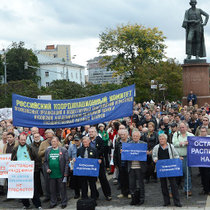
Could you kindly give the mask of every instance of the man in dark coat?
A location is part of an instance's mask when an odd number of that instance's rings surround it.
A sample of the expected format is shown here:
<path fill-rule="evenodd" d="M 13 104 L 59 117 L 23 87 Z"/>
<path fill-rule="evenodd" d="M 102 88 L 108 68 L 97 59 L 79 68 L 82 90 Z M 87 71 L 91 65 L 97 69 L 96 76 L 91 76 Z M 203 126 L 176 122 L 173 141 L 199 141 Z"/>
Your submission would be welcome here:
<path fill-rule="evenodd" d="M 100 168 L 99 173 L 99 179 L 102 189 L 103 192 L 105 196 L 107 201 L 110 201 L 112 199 L 111 194 L 111 189 L 108 181 L 106 176 L 104 162 L 103 163 L 104 155 L 104 143 L 102 139 L 102 138 L 97 135 L 97 132 L 95 127 L 91 127 L 89 130 L 89 135 L 91 142 L 90 141 L 90 146 L 97 149 L 99 157 L 101 160 Z M 99 195 L 98 190 L 97 192 L 97 198 Z"/>
<path fill-rule="evenodd" d="M 81 178 L 82 194 L 82 199 L 87 199 L 88 197 L 88 184 L 89 182 L 91 193 L 91 198 L 95 200 L 97 200 L 97 191 L 96 184 L 97 178 L 95 177 L 86 176 L 82 176 Z M 97 159 L 99 157 L 97 149 L 90 146 L 90 141 L 89 137 L 85 136 L 84 136 L 82 140 L 83 146 L 81 147 L 77 150 L 77 157 L 86 158 L 93 158 Z M 98 163 L 101 163 L 101 159 L 100 162 Z"/>

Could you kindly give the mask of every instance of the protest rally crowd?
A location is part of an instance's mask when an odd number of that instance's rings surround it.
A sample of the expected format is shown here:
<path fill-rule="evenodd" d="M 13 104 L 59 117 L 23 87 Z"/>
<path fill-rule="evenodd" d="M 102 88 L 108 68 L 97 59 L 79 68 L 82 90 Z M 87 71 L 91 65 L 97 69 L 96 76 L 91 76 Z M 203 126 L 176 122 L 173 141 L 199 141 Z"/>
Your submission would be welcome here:
<path fill-rule="evenodd" d="M 150 184 L 150 182 L 157 182 L 156 163 L 158 160 L 178 158 L 182 159 L 183 169 L 183 177 L 170 177 L 160 178 L 160 182 L 164 206 L 169 206 L 172 197 L 175 206 L 182 207 L 181 198 L 184 194 L 188 196 L 192 196 L 191 168 L 187 166 L 187 156 L 188 136 L 201 136 L 206 137 L 210 134 L 209 119 L 210 109 L 207 103 L 203 107 L 198 107 L 195 100 L 190 100 L 188 105 L 182 106 L 179 101 L 171 103 L 167 101 L 157 104 L 152 101 L 141 103 L 134 103 L 132 116 L 119 119 L 94 125 L 86 125 L 81 127 L 60 129 L 46 129 L 34 127 L 30 128 L 24 127 L 14 127 L 11 120 L 2 120 L 0 130 L 1 137 L 0 146 L 0 154 L 11 154 L 11 161 L 35 161 L 34 178 L 34 195 L 32 202 L 36 208 L 42 209 L 40 197 L 45 195 L 45 199 L 41 202 L 49 202 L 49 208 L 53 208 L 57 206 L 60 201 L 62 208 L 66 208 L 68 199 L 67 187 L 70 187 L 75 192 L 74 199 L 88 200 L 88 187 L 90 187 L 90 200 L 94 200 L 96 206 L 99 193 L 96 184 L 98 178 L 106 201 L 112 200 L 111 185 L 118 185 L 121 193 L 116 196 L 120 199 L 124 197 L 130 198 L 130 205 L 142 205 L 145 200 L 145 192 L 147 188 L 145 184 Z M 99 173 L 98 177 L 84 176 L 75 176 L 73 173 L 73 167 L 78 158 L 89 158 L 98 159 L 99 165 Z M 126 161 L 121 159 L 122 147 L 122 143 L 143 144 L 147 144 L 147 161 Z M 199 169 L 201 177 L 201 184 L 200 193 L 204 195 L 210 195 L 210 169 L 206 167 Z M 4 196 L 7 192 L 7 179 L 0 179 L 0 194 Z M 31 205 L 29 199 L 21 199 L 24 209 L 28 208 Z M 108 174 L 113 176 L 110 183 L 107 178 Z M 168 180 L 170 185 L 166 184 Z"/>

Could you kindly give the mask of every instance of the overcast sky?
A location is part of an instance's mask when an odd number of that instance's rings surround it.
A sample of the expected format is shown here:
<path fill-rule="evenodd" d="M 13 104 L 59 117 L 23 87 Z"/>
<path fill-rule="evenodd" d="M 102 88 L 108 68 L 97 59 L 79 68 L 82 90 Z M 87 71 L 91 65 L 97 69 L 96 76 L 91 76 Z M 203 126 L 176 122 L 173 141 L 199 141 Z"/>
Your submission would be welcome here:
<path fill-rule="evenodd" d="M 144 25 L 147 27 L 157 27 L 161 30 L 167 38 L 166 43 L 167 47 L 167 57 L 176 58 L 181 64 L 185 56 L 185 30 L 181 27 L 185 11 L 190 7 L 189 0 L 1 0 L 0 9 L 0 49 L 5 48 L 13 41 L 24 41 L 27 47 L 35 50 L 44 49 L 47 44 L 71 44 L 71 54 L 77 57 L 72 61 L 81 65 L 86 65 L 86 61 L 98 55 L 96 48 L 99 42 L 99 34 L 103 32 L 107 28 L 113 28 L 120 24 L 135 23 Z M 205 28 L 205 35 L 207 56 L 209 57 L 210 53 L 210 22 Z M 210 0 L 198 0 L 198 7 L 210 14 Z"/>

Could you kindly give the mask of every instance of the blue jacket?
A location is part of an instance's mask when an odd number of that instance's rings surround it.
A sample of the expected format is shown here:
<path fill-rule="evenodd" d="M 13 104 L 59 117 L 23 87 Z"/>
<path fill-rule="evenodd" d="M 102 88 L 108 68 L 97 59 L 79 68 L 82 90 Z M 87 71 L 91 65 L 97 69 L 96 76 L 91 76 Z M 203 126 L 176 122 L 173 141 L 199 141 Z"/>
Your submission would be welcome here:
<path fill-rule="evenodd" d="M 72 159 L 77 157 L 77 150 L 78 150 L 76 145 L 74 144 L 70 144 L 68 150 L 68 154 L 70 159 L 72 160 Z"/>

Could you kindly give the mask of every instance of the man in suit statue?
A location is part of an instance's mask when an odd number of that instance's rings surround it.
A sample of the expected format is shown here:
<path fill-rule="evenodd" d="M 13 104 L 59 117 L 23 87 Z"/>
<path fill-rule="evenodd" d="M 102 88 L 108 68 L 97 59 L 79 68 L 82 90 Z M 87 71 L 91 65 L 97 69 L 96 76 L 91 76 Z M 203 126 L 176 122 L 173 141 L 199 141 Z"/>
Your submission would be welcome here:
<path fill-rule="evenodd" d="M 204 39 L 204 31 L 203 27 L 207 24 L 209 17 L 207 13 L 202 10 L 198 8 L 196 8 L 197 1 L 195 0 L 190 0 L 190 2 L 191 8 L 186 11 L 182 27 L 186 29 L 186 49 L 187 59 L 191 59 L 191 56 L 196 56 L 196 59 L 199 59 L 199 57 L 206 57 L 206 53 Z M 205 16 L 205 21 L 203 21 L 202 16 Z"/>

